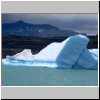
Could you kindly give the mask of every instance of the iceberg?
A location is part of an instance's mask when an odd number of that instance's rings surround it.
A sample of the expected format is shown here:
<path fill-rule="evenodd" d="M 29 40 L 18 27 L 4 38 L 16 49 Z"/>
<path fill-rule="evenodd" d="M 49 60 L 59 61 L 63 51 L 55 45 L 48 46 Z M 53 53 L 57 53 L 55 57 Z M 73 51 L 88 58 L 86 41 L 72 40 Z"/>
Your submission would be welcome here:
<path fill-rule="evenodd" d="M 2 60 L 2 63 L 5 64 L 13 65 L 18 66 L 18 65 L 22 66 L 26 66 L 41 67 L 58 68 L 73 68 L 90 69 L 96 69 L 97 71 L 98 67 L 98 49 L 87 49 L 87 45 L 89 41 L 89 38 L 86 36 L 79 34 L 80 35 L 71 36 L 62 42 L 61 43 L 55 42 L 50 44 L 39 52 L 39 53 L 34 55 L 32 54 L 30 49 L 24 49 L 23 51 L 12 56 L 6 56 L 6 58 Z"/>

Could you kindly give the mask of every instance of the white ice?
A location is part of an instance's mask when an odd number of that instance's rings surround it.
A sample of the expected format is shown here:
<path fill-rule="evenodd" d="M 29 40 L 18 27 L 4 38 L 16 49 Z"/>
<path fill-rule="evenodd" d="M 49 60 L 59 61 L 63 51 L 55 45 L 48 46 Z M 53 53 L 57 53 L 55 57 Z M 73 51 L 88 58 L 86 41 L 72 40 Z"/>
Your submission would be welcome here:
<path fill-rule="evenodd" d="M 31 50 L 29 49 L 25 49 L 21 52 L 16 54 L 13 56 L 6 56 L 6 58 L 1 61 L 5 64 L 14 65 L 19 66 L 17 65 L 24 66 L 33 66 L 37 67 L 35 66 L 41 67 L 64 68 L 77 68 L 94 69 L 98 69 L 98 49 L 89 49 L 89 50 L 86 48 L 89 41 L 89 40 L 86 36 L 82 35 L 78 35 L 74 36 L 71 36 L 65 40 L 63 42 L 59 43 L 56 42 L 52 43 L 46 47 L 37 54 L 36 55 L 32 55 Z"/>

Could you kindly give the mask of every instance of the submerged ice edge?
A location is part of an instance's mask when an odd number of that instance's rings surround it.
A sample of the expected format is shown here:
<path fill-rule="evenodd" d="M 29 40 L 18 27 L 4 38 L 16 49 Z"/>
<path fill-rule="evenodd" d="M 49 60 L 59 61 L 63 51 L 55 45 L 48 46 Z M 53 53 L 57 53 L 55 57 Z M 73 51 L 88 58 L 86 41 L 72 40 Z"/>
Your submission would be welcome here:
<path fill-rule="evenodd" d="M 98 55 L 97 53 L 98 49 L 89 49 L 89 50 L 86 48 L 89 41 L 88 37 L 87 37 L 83 35 L 74 35 L 76 36 L 71 36 L 62 42 L 60 43 L 52 43 L 43 49 L 37 54 L 36 55 L 32 55 L 31 50 L 29 49 L 24 49 L 23 51 L 12 56 L 6 56 L 6 58 L 4 59 L 2 59 L 2 63 L 8 65 L 6 64 L 12 65 L 27 66 L 25 65 L 30 66 L 34 66 L 32 67 L 37 66 L 43 67 L 58 68 L 73 68 L 90 69 L 98 69 Z"/>
<path fill-rule="evenodd" d="M 15 66 L 25 66 L 38 67 L 42 67 L 53 68 L 57 68 L 57 64 L 54 62 L 50 62 L 48 61 L 49 62 L 44 61 L 46 62 L 42 61 L 44 62 L 40 61 L 35 61 L 37 62 L 33 61 L 29 61 L 19 60 L 14 60 L 12 61 L 4 59 L 2 61 L 4 65 Z"/>

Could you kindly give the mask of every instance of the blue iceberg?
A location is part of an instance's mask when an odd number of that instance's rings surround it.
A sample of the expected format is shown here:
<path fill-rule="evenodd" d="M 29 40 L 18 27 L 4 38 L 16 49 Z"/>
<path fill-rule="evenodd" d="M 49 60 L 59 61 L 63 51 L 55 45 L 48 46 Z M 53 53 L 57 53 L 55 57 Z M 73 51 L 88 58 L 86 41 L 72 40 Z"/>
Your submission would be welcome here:
<path fill-rule="evenodd" d="M 59 68 L 74 68 L 91 69 L 96 69 L 97 71 L 98 67 L 98 49 L 87 49 L 87 45 L 89 41 L 89 38 L 85 36 L 80 34 L 80 35 L 71 36 L 65 40 L 63 42 L 59 43 L 56 42 L 52 43 L 43 49 L 37 54 L 36 55 L 32 55 L 31 50 L 29 49 L 25 49 L 21 52 L 16 54 L 17 55 L 10 56 L 6 56 L 6 58 L 2 60 L 3 64 L 6 64 L 18 66 L 18 65 L 23 66 L 27 66 L 42 67 Z"/>

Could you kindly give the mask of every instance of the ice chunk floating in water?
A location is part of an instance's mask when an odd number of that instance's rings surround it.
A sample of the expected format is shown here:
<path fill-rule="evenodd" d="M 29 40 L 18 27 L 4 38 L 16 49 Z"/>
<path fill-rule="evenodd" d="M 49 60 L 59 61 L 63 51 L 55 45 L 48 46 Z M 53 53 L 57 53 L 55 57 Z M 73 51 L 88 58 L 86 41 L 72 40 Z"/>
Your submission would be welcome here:
<path fill-rule="evenodd" d="M 25 66 L 36 66 L 43 67 L 60 68 L 75 68 L 92 69 L 98 69 L 98 49 L 87 49 L 87 45 L 89 41 L 88 37 L 87 37 L 83 35 L 74 35 L 76 36 L 71 36 L 65 40 L 63 42 L 59 43 L 56 42 L 52 43 L 46 47 L 37 54 L 36 55 L 32 55 L 31 51 L 30 49 L 26 49 L 21 52 L 16 54 L 17 55 L 11 56 L 6 56 L 6 58 L 1 61 L 5 64 Z"/>

